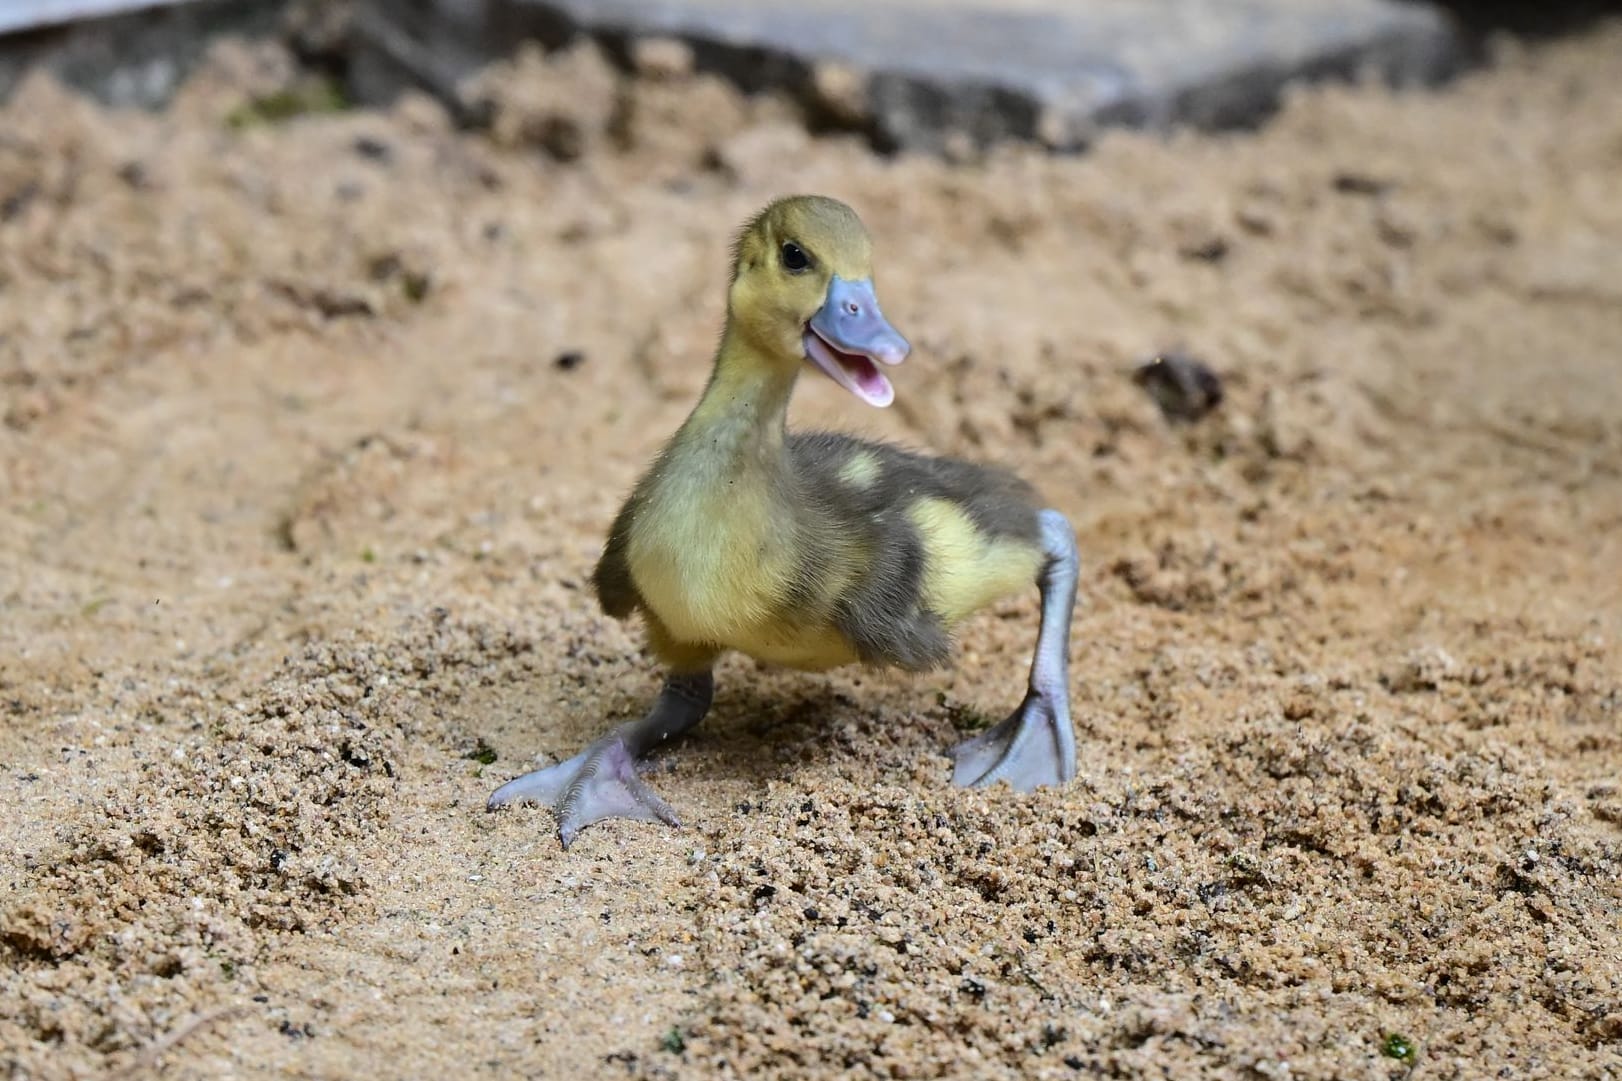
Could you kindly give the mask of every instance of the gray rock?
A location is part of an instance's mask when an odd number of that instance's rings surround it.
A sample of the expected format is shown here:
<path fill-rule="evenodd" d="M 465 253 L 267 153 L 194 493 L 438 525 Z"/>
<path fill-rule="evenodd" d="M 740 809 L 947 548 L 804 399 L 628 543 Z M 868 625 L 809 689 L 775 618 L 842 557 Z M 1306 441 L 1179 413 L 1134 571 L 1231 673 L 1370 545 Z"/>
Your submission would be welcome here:
<path fill-rule="evenodd" d="M 4 100 L 27 71 L 38 65 L 52 71 L 62 82 L 112 106 L 153 108 L 164 103 L 201 58 L 209 42 L 222 33 L 264 36 L 277 33 L 282 0 L 193 0 L 165 5 L 127 0 L 62 4 L 18 3 L 1 26 L 6 30 L 30 28 L 32 32 L 0 35 L 0 100 Z M 109 12 L 105 18 L 69 19 L 71 15 Z"/>
<path fill-rule="evenodd" d="M 698 67 L 727 75 L 746 89 L 784 88 L 840 126 L 865 128 L 880 145 L 938 150 L 955 138 L 984 144 L 1008 137 L 1039 139 L 1059 149 L 1083 146 L 1103 125 L 1229 127 L 1254 123 L 1273 109 L 1284 86 L 1293 80 L 1373 76 L 1395 85 L 1431 84 L 1454 72 L 1464 58 L 1464 38 L 1437 8 L 1407 0 L 917 0 L 432 0 L 367 0 L 357 24 L 356 91 L 363 99 L 387 97 L 404 85 L 422 86 L 457 104 L 456 86 L 474 69 L 528 36 L 555 47 L 582 33 L 597 37 L 623 58 L 640 37 L 674 38 L 689 43 Z M 840 86 L 838 101 L 824 99 L 829 82 Z"/>

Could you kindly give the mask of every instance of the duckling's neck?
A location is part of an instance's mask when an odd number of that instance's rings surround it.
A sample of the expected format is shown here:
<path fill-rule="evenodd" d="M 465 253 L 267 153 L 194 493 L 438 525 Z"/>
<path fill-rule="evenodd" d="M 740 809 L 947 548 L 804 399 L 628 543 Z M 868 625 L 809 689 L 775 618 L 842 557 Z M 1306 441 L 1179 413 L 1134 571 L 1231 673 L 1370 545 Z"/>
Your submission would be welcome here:
<path fill-rule="evenodd" d="M 772 469 L 780 462 L 783 452 L 787 408 L 799 370 L 798 364 L 782 364 L 730 329 L 723 338 L 709 383 L 675 440 L 676 452 L 703 458 L 722 473 Z"/>

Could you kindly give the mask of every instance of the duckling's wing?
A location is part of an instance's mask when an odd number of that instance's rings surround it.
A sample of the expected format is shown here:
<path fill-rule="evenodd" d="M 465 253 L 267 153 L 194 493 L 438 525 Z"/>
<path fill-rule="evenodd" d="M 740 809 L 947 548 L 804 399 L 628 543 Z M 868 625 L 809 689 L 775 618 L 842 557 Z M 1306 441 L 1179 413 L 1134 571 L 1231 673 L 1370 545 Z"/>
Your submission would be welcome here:
<path fill-rule="evenodd" d="M 633 495 L 624 505 L 613 522 L 602 554 L 592 576 L 592 582 L 601 606 L 608 615 L 617 619 L 627 619 L 643 602 L 632 578 L 627 555 L 631 522 L 635 513 L 637 498 Z"/>
<path fill-rule="evenodd" d="M 923 498 L 945 499 L 961 508 L 984 537 L 1021 542 L 1039 549 L 1042 543 L 1039 512 L 1044 504 L 1033 486 L 1004 468 L 945 457 L 923 455 L 889 444 L 831 432 L 790 433 L 787 450 L 804 494 L 821 506 L 854 511 L 867 519 L 905 508 Z"/>
<path fill-rule="evenodd" d="M 1012 474 L 971 463 L 919 455 L 893 446 L 834 433 L 809 432 L 790 435 L 788 449 L 800 503 L 834 543 L 855 556 L 856 573 L 846 576 L 832 602 L 834 624 L 866 662 L 919 670 L 941 666 L 949 659 L 950 643 L 947 623 L 924 603 L 924 580 L 933 554 L 912 513 L 920 499 L 941 499 L 960 507 L 974 529 L 987 537 L 1040 546 L 1036 492 Z M 805 556 L 814 562 L 820 553 L 812 549 Z"/>
<path fill-rule="evenodd" d="M 1035 489 L 1020 477 L 1003 468 L 946 457 L 930 457 L 891 447 L 883 447 L 889 454 L 885 464 L 897 474 L 896 488 L 916 492 L 915 496 L 943 499 L 962 509 L 979 533 L 988 540 L 1011 541 L 1041 549 L 1040 513 L 1042 501 Z"/>

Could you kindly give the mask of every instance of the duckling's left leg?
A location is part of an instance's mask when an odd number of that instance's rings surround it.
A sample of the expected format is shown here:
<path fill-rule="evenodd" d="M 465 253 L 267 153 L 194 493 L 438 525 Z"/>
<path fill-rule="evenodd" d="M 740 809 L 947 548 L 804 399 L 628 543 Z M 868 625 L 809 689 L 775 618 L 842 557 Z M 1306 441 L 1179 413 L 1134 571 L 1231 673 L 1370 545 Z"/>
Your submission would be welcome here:
<path fill-rule="evenodd" d="M 672 826 L 681 825 L 671 807 L 637 776 L 636 761 L 655 748 L 694 727 L 707 715 L 713 696 L 713 679 L 710 670 L 695 673 L 670 675 L 653 707 L 644 718 L 619 726 L 574 757 L 550 767 L 526 774 L 500 787 L 487 800 L 490 810 L 521 800 L 547 804 L 555 811 L 562 846 L 567 849 L 581 829 L 598 821 L 616 817 L 664 822 Z"/>
<path fill-rule="evenodd" d="M 1042 597 L 1040 630 L 1030 674 L 1028 692 L 1021 706 L 1002 723 L 954 748 L 954 784 L 979 787 L 1006 780 L 1016 791 L 1027 791 L 1043 785 L 1056 785 L 1072 779 L 1076 774 L 1075 743 L 1068 707 L 1068 646 L 1079 564 L 1073 531 L 1066 519 L 1055 510 L 1041 510 L 1039 517 L 1045 561 L 1038 583 Z"/>

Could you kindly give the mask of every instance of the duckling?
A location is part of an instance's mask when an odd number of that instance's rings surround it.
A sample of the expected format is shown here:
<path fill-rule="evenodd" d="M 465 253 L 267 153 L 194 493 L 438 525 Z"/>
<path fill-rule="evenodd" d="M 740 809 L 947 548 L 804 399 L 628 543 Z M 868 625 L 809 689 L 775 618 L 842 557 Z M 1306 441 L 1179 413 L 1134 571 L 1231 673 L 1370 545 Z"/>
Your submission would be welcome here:
<path fill-rule="evenodd" d="M 796 196 L 772 202 L 744 227 L 734 246 L 726 322 L 707 385 L 692 412 L 656 458 L 615 517 L 592 579 L 601 607 L 615 619 L 641 612 L 649 648 L 668 672 L 648 714 L 612 730 L 574 757 L 503 784 L 488 800 L 492 809 L 521 800 L 551 806 L 564 848 L 589 824 L 616 817 L 680 824 L 674 810 L 636 773 L 638 760 L 699 724 L 711 707 L 716 659 L 730 649 L 770 663 L 813 672 L 853 663 L 923 671 L 948 663 L 953 626 L 990 603 L 1034 584 L 1041 590 L 1040 625 L 1025 698 L 1006 720 L 954 748 L 953 781 L 967 787 L 1006 782 L 1019 791 L 1064 783 L 1076 775 L 1075 746 L 1068 706 L 1068 642 L 1079 568 L 1073 530 L 1027 483 L 1000 469 L 922 454 L 837 433 L 786 431 L 788 402 L 802 367 L 809 363 L 868 406 L 886 407 L 895 395 L 885 369 L 902 363 L 911 347 L 883 316 L 874 291 L 870 236 L 853 210 L 830 197 Z"/>

